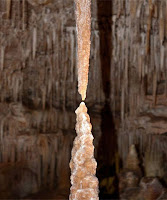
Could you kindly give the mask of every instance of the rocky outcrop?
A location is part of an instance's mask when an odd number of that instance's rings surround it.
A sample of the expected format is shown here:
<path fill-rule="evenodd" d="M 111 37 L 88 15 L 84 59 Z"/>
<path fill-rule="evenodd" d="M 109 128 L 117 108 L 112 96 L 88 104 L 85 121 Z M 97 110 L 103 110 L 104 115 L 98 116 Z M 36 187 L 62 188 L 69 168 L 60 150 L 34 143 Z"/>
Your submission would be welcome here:
<path fill-rule="evenodd" d="M 119 175 L 119 189 L 120 199 L 135 200 L 155 200 L 164 199 L 166 195 L 166 190 L 164 186 L 163 186 L 158 178 L 154 176 L 156 175 L 150 176 L 147 173 L 146 176 L 142 178 L 141 170 L 139 166 L 139 161 L 137 158 L 137 153 L 133 144 L 130 148 L 129 153 L 126 160 L 126 164 L 122 171 Z"/>

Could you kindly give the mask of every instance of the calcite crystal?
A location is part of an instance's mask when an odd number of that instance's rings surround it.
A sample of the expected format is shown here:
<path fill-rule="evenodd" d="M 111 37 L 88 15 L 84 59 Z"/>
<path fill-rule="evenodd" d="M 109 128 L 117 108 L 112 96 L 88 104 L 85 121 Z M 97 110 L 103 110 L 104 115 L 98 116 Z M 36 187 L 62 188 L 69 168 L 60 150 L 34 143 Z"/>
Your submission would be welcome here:
<path fill-rule="evenodd" d="M 81 95 L 83 101 L 84 99 L 85 101 L 88 81 L 89 62 L 90 50 L 90 44 L 91 24 L 91 4 L 90 0 L 75 0 L 76 10 L 76 17 L 77 33 L 77 37 L 78 51 L 77 49 L 78 57 L 77 65 L 78 71 L 78 90 Z"/>
<path fill-rule="evenodd" d="M 91 131 L 92 127 L 90 121 L 89 115 L 87 113 L 87 108 L 84 102 L 81 102 L 80 105 L 75 112 L 76 112 L 77 118 L 76 128 L 77 136 L 74 141 L 72 152 L 72 157 L 70 162 L 71 174 L 71 185 L 72 183 L 71 189 L 70 200 L 95 200 L 99 199 L 98 196 L 98 180 L 95 176 L 97 164 L 94 158 L 94 154 L 93 137 Z"/>

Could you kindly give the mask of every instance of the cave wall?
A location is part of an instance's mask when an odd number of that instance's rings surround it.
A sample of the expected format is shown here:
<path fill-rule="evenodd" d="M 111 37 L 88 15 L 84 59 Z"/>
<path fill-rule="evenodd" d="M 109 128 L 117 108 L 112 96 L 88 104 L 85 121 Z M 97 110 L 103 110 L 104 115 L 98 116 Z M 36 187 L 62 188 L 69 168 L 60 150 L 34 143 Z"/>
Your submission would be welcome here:
<path fill-rule="evenodd" d="M 104 157 L 108 154 L 109 160 L 116 159 L 113 148 L 118 148 L 120 162 L 124 165 L 130 146 L 135 143 L 140 158 L 143 174 L 147 176 L 157 176 L 167 183 L 166 174 L 167 165 L 162 163 L 166 162 L 167 158 L 166 150 L 166 134 L 167 126 L 166 99 L 167 95 L 166 91 L 167 81 L 166 73 L 167 37 L 166 11 L 167 7 L 167 1 L 149 0 L 124 1 L 120 0 L 116 1 L 109 1 L 97 1 L 97 18 L 100 40 L 100 61 L 103 89 L 105 97 L 105 106 L 111 111 L 111 115 L 105 115 L 110 119 L 110 123 L 105 123 L 105 117 L 103 116 L 101 127 L 106 126 L 112 126 L 113 119 L 114 129 L 110 129 L 111 134 L 108 135 L 104 142 L 109 141 L 109 148 L 103 153 Z M 118 147 L 114 146 L 115 139 L 110 136 L 116 134 Z M 102 134 L 103 137 L 103 129 Z"/>
<path fill-rule="evenodd" d="M 166 57 L 167 53 L 166 48 L 167 43 L 166 36 L 167 31 L 166 16 L 167 1 L 151 1 L 118 1 L 117 13 L 112 18 L 112 37 L 111 78 L 111 106 L 115 117 L 119 116 L 121 121 L 118 131 L 118 148 L 120 157 L 124 166 L 129 149 L 132 144 L 135 144 L 139 155 L 144 176 L 158 176 L 166 182 L 166 171 L 167 167 L 165 163 L 167 159 L 166 148 L 166 133 L 167 127 L 166 122 L 167 118 L 166 111 L 166 87 L 167 83 L 166 72 Z"/>
<path fill-rule="evenodd" d="M 80 97 L 77 90 L 76 46 L 76 37 L 74 9 L 74 4 L 73 0 L 60 1 L 48 0 L 0 0 L 0 7 L 0 87 L 0 183 L 5 184 L 0 190 L 0 197 L 5 198 L 16 197 L 20 198 L 47 188 L 53 189 L 54 188 L 64 191 L 70 189 L 70 178 L 69 162 L 71 155 L 71 149 L 75 133 L 75 111 L 80 101 Z M 98 113 L 95 102 L 99 104 L 104 101 L 100 71 L 99 60 L 94 58 L 99 57 L 99 37 L 95 21 L 92 24 L 92 43 L 90 75 L 91 82 L 89 84 L 87 104 L 94 109 L 93 113 Z M 98 135 L 100 135 L 100 121 L 99 114 L 96 114 L 92 120 L 97 134 L 95 141 L 97 147 Z M 94 88 L 96 88 L 97 93 L 94 93 Z"/>
<path fill-rule="evenodd" d="M 50 1 L 46 4 L 42 3 L 32 3 L 37 1 L 26 0 L 22 1 L 17 0 L 15 1 L 10 1 L 9 16 L 7 17 L 7 1 L 1 1 L 1 51 L 1 101 L 22 101 L 25 106 L 37 108 L 53 107 L 60 107 L 60 103 L 63 109 L 65 107 L 75 108 L 80 99 L 77 89 L 76 47 L 75 19 L 74 12 L 74 3 L 72 0 L 68 1 Z M 90 89 L 88 92 L 88 101 L 91 102 L 103 102 L 103 96 L 100 89 L 101 87 L 99 63 L 98 59 L 93 59 L 92 57 L 99 57 L 99 41 L 99 37 L 96 28 L 96 23 L 94 22 L 92 24 L 92 49 L 91 66 L 97 66 L 96 68 L 90 67 L 90 80 L 91 78 Z M 97 91 L 94 95 L 91 89 L 96 87 Z M 8 77 L 4 80 L 2 77 Z M 94 17 L 92 21 L 95 21 Z"/>

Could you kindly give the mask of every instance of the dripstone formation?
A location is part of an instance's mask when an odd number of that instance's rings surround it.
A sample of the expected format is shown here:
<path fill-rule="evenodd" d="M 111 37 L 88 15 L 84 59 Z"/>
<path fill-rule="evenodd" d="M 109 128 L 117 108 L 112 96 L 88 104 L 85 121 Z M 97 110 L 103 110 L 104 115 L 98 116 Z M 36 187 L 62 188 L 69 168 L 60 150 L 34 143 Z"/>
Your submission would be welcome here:
<path fill-rule="evenodd" d="M 71 189 L 70 200 L 95 200 L 99 199 L 98 196 L 98 179 L 95 177 L 97 164 L 94 158 L 94 154 L 93 137 L 91 131 L 92 127 L 89 116 L 87 113 L 87 108 L 84 102 L 81 102 L 79 106 L 76 111 L 77 119 L 76 128 L 77 136 L 74 141 L 72 152 L 72 156 L 70 164 L 71 172 L 71 182 L 72 186 Z M 90 9 L 90 0 L 75 0 L 76 8 L 76 18 L 77 30 L 78 52 L 78 61 L 77 65 L 78 71 L 78 90 L 81 96 L 84 101 L 86 97 L 86 92 L 88 80 L 89 61 L 90 51 L 90 24 L 91 20 Z"/>

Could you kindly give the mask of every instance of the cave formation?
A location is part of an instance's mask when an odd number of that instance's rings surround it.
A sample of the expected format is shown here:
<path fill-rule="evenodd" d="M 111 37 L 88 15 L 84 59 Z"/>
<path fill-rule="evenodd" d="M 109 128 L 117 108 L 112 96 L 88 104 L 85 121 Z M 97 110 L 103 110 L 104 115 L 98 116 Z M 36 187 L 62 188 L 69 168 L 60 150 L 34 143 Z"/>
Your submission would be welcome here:
<path fill-rule="evenodd" d="M 92 126 L 90 122 L 90 118 L 87 112 L 87 108 L 84 102 L 81 102 L 79 106 L 75 111 L 76 115 L 76 131 L 77 135 L 74 141 L 71 156 L 70 166 L 71 170 L 71 176 L 70 178 L 71 182 L 70 195 L 69 199 L 72 200 L 80 200 L 80 199 L 84 200 L 90 199 L 95 200 L 99 200 L 98 193 L 99 193 L 98 184 L 98 180 L 96 174 L 97 163 L 94 157 L 94 153 L 93 136 L 91 130 L 92 130 Z M 80 93 L 82 100 L 85 100 L 88 82 L 89 62 L 90 53 L 90 49 L 91 21 L 91 0 L 75 0 L 76 25 L 77 41 L 77 58 L 78 80 L 78 92 Z"/>
<path fill-rule="evenodd" d="M 161 0 L 97 0 L 91 1 L 91 41 L 89 65 L 89 72 L 82 87 L 79 83 L 77 65 L 78 61 L 75 7 L 74 0 L 0 0 L 0 199 L 68 199 L 70 194 L 70 170 L 69 163 L 71 159 L 71 152 L 76 134 L 75 128 L 76 120 L 75 110 L 81 105 L 81 94 L 87 106 L 92 126 L 92 133 L 94 138 L 95 156 L 97 163 L 96 175 L 99 182 L 99 199 L 151 200 L 167 199 L 167 155 L 166 151 L 167 143 L 167 74 L 166 66 L 167 52 L 167 0 Z M 79 58 L 83 58 L 82 51 Z"/>

